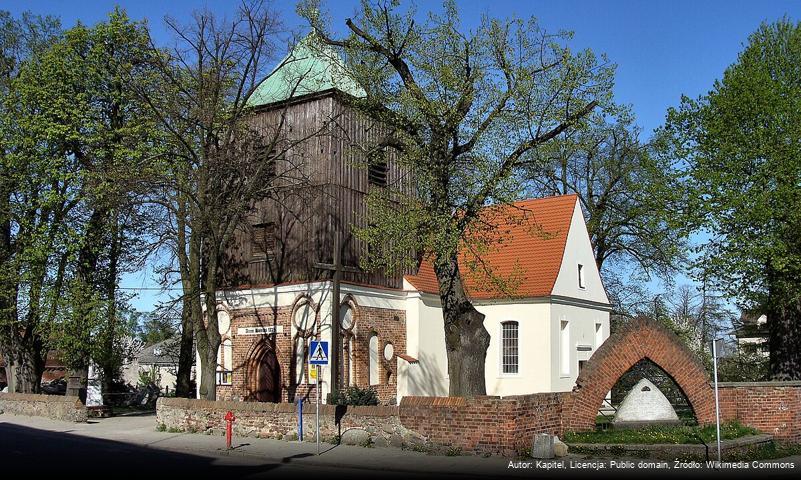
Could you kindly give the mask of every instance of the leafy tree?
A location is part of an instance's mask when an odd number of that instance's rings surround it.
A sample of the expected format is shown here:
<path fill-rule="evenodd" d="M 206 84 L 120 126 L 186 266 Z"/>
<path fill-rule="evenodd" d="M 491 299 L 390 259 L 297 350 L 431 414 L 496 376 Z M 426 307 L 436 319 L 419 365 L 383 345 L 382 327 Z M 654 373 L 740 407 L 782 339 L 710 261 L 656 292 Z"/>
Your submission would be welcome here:
<path fill-rule="evenodd" d="M 134 201 L 139 178 L 148 174 L 147 164 L 153 152 L 152 124 L 128 89 L 134 68 L 148 47 L 142 25 L 131 23 L 122 11 L 117 11 L 91 29 L 79 24 L 41 48 L 38 53 L 21 64 L 18 74 L 10 85 L 3 127 L 7 151 L 7 167 L 13 182 L 10 216 L 17 242 L 12 276 L 22 287 L 18 293 L 17 317 L 26 317 L 25 328 L 11 327 L 14 333 L 36 337 L 34 358 L 18 363 L 31 365 L 35 373 L 43 363 L 38 360 L 52 346 L 60 349 L 64 362 L 85 375 L 91 358 L 100 365 L 103 382 L 110 382 L 118 370 L 115 349 L 125 332 L 118 310 L 126 303 L 116 290 L 120 274 L 139 260 L 142 212 Z"/>
<path fill-rule="evenodd" d="M 598 104 L 608 101 L 613 68 L 599 61 L 591 51 L 573 52 L 563 44 L 570 34 L 545 32 L 534 19 L 499 20 L 486 17 L 470 32 L 461 25 L 456 2 L 446 1 L 441 13 L 431 13 L 420 23 L 413 8 L 404 11 L 397 2 L 362 2 L 358 16 L 345 22 L 349 36 L 341 39 L 333 38 L 319 12 L 318 2 L 310 1 L 300 7 L 324 43 L 344 53 L 348 72 L 365 90 L 365 97 L 346 97 L 347 103 L 384 128 L 374 144 L 361 146 L 371 161 L 380 161 L 384 155 L 392 155 L 413 177 L 418 189 L 412 196 L 392 188 L 374 190 L 369 198 L 370 225 L 355 232 L 370 244 L 383 246 L 370 250 L 364 265 L 391 271 L 415 266 L 410 251 L 421 252 L 433 261 L 443 312 L 451 396 L 485 394 L 484 362 L 490 337 L 483 323 L 485 317 L 475 309 L 465 289 L 463 277 L 472 267 L 458 261 L 460 245 L 476 252 L 469 264 L 487 267 L 480 261 L 481 253 L 495 246 L 487 238 L 495 223 L 483 217 L 487 204 L 506 204 L 521 195 L 520 169 L 536 159 L 536 152 L 585 118 Z M 484 269 L 488 279 L 502 291 L 513 293 L 513 282 Z"/>
<path fill-rule="evenodd" d="M 221 266 L 236 230 L 259 201 L 273 197 L 282 189 L 296 188 L 307 183 L 301 167 L 302 157 L 292 153 L 292 146 L 303 140 L 289 138 L 284 117 L 280 115 L 278 125 L 260 126 L 247 121 L 253 113 L 246 100 L 267 74 L 281 28 L 277 14 L 261 1 L 244 1 L 231 19 L 220 19 L 207 10 L 195 12 L 190 23 L 185 26 L 168 17 L 167 24 L 176 39 L 175 47 L 167 51 L 156 48 L 152 41 L 153 59 L 151 64 L 159 74 L 153 82 L 140 84 L 139 93 L 143 103 L 148 105 L 169 140 L 171 158 L 153 201 L 161 207 L 166 235 L 163 245 L 176 265 L 182 290 L 182 332 L 177 395 L 189 395 L 189 372 L 192 364 L 193 338 L 200 358 L 200 397 L 212 400 L 216 398 L 216 376 L 217 354 L 221 341 L 217 316 L 217 293 L 223 287 Z"/>
<path fill-rule="evenodd" d="M 679 219 L 686 203 L 676 177 L 677 172 L 666 157 L 652 154 L 651 145 L 640 140 L 639 131 L 628 109 L 613 106 L 609 111 L 594 113 L 586 124 L 562 133 L 545 147 L 537 150 L 537 162 L 531 166 L 528 174 L 534 195 L 576 194 L 585 215 L 597 265 L 603 276 L 616 312 L 625 315 L 627 307 L 624 297 L 632 293 L 632 280 L 642 277 L 646 281 L 653 273 L 668 280 L 682 265 L 687 247 L 687 233 Z M 633 267 L 634 272 L 624 279 L 625 272 Z"/>
<path fill-rule="evenodd" d="M 708 234 L 709 240 L 703 247 L 704 270 L 719 280 L 727 293 L 738 299 L 745 309 L 765 311 L 769 317 L 770 371 L 774 379 L 801 379 L 801 236 L 801 182 L 801 36 L 801 26 L 784 19 L 775 23 L 762 25 L 751 35 L 745 48 L 709 93 L 694 100 L 683 96 L 680 107 L 669 110 L 666 124 L 661 134 L 668 138 L 665 147 L 670 154 L 686 163 L 689 185 L 695 199 L 690 220 Z"/>
<path fill-rule="evenodd" d="M 64 277 L 63 267 L 69 254 L 69 236 L 60 227 L 73 205 L 74 165 L 67 160 L 55 158 L 53 145 L 34 142 L 25 132 L 44 134 L 50 133 L 47 128 L 39 129 L 27 122 L 34 113 L 33 107 L 25 102 L 24 86 L 28 80 L 25 65 L 30 64 L 34 69 L 42 52 L 61 35 L 59 21 L 50 17 L 41 17 L 26 13 L 19 19 L 12 18 L 8 12 L 0 11 L 0 348 L 5 360 L 10 392 L 38 392 L 49 343 L 48 327 L 56 314 Z M 42 109 L 35 113 L 45 118 L 50 110 Z"/>
<path fill-rule="evenodd" d="M 136 334 L 139 340 L 145 345 L 151 345 L 174 337 L 178 331 L 176 321 L 172 318 L 157 311 L 144 313 L 138 311 L 135 315 L 136 319 Z"/>

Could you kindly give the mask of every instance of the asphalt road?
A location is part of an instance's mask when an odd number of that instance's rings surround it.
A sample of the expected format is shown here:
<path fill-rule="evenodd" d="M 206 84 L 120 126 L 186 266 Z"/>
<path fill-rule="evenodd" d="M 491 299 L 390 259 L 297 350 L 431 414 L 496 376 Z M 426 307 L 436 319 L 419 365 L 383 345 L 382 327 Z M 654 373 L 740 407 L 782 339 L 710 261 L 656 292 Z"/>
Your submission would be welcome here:
<path fill-rule="evenodd" d="M 181 479 L 212 478 L 219 480 L 238 478 L 287 478 L 317 480 L 340 478 L 400 478 L 407 479 L 430 478 L 486 479 L 495 478 L 561 478 L 578 476 L 586 478 L 701 477 L 796 477 L 801 458 L 793 458 L 795 468 L 776 471 L 654 470 L 593 469 L 592 465 L 584 469 L 508 468 L 509 459 L 467 456 L 443 457 L 389 448 L 367 448 L 352 446 L 323 444 L 323 455 L 316 456 L 314 443 L 243 438 L 235 439 L 236 450 L 229 452 L 224 450 L 224 440 L 217 436 L 162 432 L 155 432 L 153 417 L 104 419 L 85 424 L 74 424 L 33 417 L 10 416 L 0 414 L 0 479 L 55 478 L 79 478 L 83 480 L 176 478 Z M 575 457 L 573 461 L 594 461 Z"/>
<path fill-rule="evenodd" d="M 214 478 L 218 480 L 238 478 L 328 478 L 334 469 L 338 476 L 349 478 L 375 478 L 377 471 L 339 467 L 292 464 L 294 460 L 311 455 L 307 453 L 286 457 L 279 461 L 266 461 L 250 456 L 221 456 L 193 454 L 140 446 L 104 439 L 98 439 L 64 433 L 41 430 L 3 423 L 0 427 L 0 460 L 4 479 L 7 473 L 48 477 L 55 475 L 86 478 L 135 478 L 140 479 L 167 476 L 175 478 Z M 429 474 L 395 473 L 381 471 L 381 477 L 400 478 L 427 478 Z"/>

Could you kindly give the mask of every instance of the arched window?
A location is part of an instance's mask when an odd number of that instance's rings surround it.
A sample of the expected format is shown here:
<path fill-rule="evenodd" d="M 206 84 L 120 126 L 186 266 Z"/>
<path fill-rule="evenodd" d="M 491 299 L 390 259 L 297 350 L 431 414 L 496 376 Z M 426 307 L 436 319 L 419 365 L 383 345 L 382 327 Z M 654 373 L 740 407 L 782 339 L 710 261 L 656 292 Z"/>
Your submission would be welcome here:
<path fill-rule="evenodd" d="M 342 384 L 346 386 L 350 386 L 354 385 L 353 370 L 353 343 L 354 315 L 353 310 L 347 302 L 340 306 L 339 314 L 340 318 L 339 323 L 342 342 L 342 347 L 341 358 L 342 364 L 340 365 L 342 378 Z"/>
<path fill-rule="evenodd" d="M 216 376 L 218 385 L 232 385 L 233 356 L 232 343 L 230 339 L 225 339 L 220 345 L 218 349 Z"/>
<path fill-rule="evenodd" d="M 305 383 L 305 369 L 307 349 L 307 339 L 299 335 L 296 336 L 294 344 L 295 359 L 295 384 L 300 385 Z"/>
<path fill-rule="evenodd" d="M 376 385 L 380 383 L 379 370 L 379 343 L 377 333 L 372 333 L 369 340 L 369 385 Z"/>
<path fill-rule="evenodd" d="M 230 339 L 226 339 L 223 343 L 223 362 L 224 370 L 229 371 L 233 371 L 233 359 L 232 342 Z"/>
<path fill-rule="evenodd" d="M 517 374 L 519 371 L 519 347 L 518 322 L 514 321 L 506 321 L 501 323 L 501 372 L 504 374 Z"/>

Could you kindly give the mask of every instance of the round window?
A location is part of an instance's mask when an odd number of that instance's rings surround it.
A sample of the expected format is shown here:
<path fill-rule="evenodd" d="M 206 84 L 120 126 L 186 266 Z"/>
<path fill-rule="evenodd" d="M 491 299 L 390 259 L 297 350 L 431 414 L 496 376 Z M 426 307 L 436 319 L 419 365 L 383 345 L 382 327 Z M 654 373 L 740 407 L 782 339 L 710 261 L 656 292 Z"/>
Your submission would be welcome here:
<path fill-rule="evenodd" d="M 392 344 L 391 343 L 387 343 L 384 348 L 384 358 L 388 361 L 389 361 L 393 358 L 394 354 L 394 348 Z"/>
<path fill-rule="evenodd" d="M 353 313 L 352 309 L 348 305 L 344 305 L 340 307 L 340 327 L 344 330 L 351 330 L 354 324 Z"/>
<path fill-rule="evenodd" d="M 314 324 L 315 316 L 315 312 L 311 305 L 308 301 L 304 301 L 303 303 L 297 306 L 294 316 L 294 323 L 296 328 L 300 331 L 305 332 L 310 330 Z"/>

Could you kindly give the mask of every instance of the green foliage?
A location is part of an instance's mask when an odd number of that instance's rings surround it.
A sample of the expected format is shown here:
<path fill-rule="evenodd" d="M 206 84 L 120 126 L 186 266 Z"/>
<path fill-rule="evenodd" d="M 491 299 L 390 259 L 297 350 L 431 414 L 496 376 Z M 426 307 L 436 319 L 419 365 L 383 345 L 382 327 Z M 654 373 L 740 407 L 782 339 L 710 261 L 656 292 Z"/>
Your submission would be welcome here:
<path fill-rule="evenodd" d="M 379 405 L 378 395 L 373 387 L 360 388 L 356 386 L 352 386 L 342 390 L 329 393 L 327 400 L 327 404 L 342 405 L 352 405 L 356 406 L 371 405 Z"/>
<path fill-rule="evenodd" d="M 801 86 L 798 67 L 801 63 L 801 26 L 786 18 L 774 23 L 764 23 L 751 35 L 745 48 L 708 94 L 695 99 L 683 97 L 680 107 L 669 110 L 666 125 L 659 133 L 664 151 L 685 163 L 691 203 L 687 219 L 692 226 L 708 233 L 710 238 L 698 258 L 698 269 L 719 280 L 726 293 L 739 300 L 745 309 L 766 311 L 772 323 L 772 373 L 776 378 L 793 379 L 801 378 L 801 345 L 796 334 L 801 323 L 799 308 L 801 301 L 801 184 Z"/>
<path fill-rule="evenodd" d="M 596 262 L 606 277 L 616 274 L 622 265 L 631 265 L 646 275 L 656 273 L 665 278 L 679 268 L 687 249 L 687 232 L 677 213 L 683 211 L 686 201 L 678 180 L 679 172 L 668 158 L 654 154 L 652 145 L 640 140 L 634 117 L 629 108 L 612 105 L 590 116 L 588 120 L 565 132 L 535 152 L 535 161 L 527 166 L 526 178 L 530 181 L 532 194 L 542 196 L 568 194 L 577 194 L 587 221 L 587 227 L 595 252 Z"/>
<path fill-rule="evenodd" d="M 734 354 L 719 359 L 718 364 L 718 379 L 722 382 L 747 382 L 766 381 L 770 379 L 769 362 L 767 356 L 758 351 L 748 351 L 740 346 Z"/>
<path fill-rule="evenodd" d="M 159 385 L 159 376 L 157 370 L 154 368 L 149 370 L 147 369 L 142 369 L 139 371 L 139 375 L 137 383 L 137 386 L 142 387 L 155 386 Z"/>
<path fill-rule="evenodd" d="M 716 438 L 716 428 L 714 424 L 705 426 L 652 426 L 635 429 L 612 429 L 590 432 L 566 432 L 564 441 L 568 443 L 640 444 L 695 444 L 704 443 L 708 444 L 714 442 Z M 755 435 L 759 433 L 756 429 L 745 426 L 736 421 L 721 423 L 721 439 L 734 439 L 749 435 Z"/>
<path fill-rule="evenodd" d="M 177 332 L 177 328 L 176 321 L 166 315 L 162 315 L 158 312 L 147 312 L 149 313 L 135 312 L 135 319 L 136 322 L 135 331 L 137 338 L 145 345 L 151 345 L 174 337 Z"/>
<path fill-rule="evenodd" d="M 139 67 L 149 46 L 144 24 L 131 22 L 121 10 L 115 10 L 106 21 L 89 28 L 80 24 L 58 35 L 40 25 L 30 36 L 34 38 L 47 34 L 47 41 L 30 50 L 30 56 L 13 67 L 16 75 L 7 82 L 0 111 L 0 141 L 2 145 L 3 199 L 9 206 L 0 210 L 13 235 L 13 252 L 1 273 L 5 283 L 19 286 L 16 309 L 4 322 L 24 322 L 25 328 L 2 330 L 11 333 L 3 342 L 35 346 L 38 355 L 54 347 L 62 350 L 64 363 L 77 368 L 86 367 L 90 358 L 98 364 L 109 381 L 116 375 L 126 354 L 124 340 L 131 335 L 131 324 L 126 318 L 127 297 L 115 289 L 120 275 L 141 258 L 141 204 L 135 201 L 136 184 L 150 173 L 150 159 L 156 151 L 153 124 L 133 95 L 129 85 L 142 76 Z M 19 331 L 33 332 L 37 341 L 12 337 Z"/>
<path fill-rule="evenodd" d="M 679 108 L 670 110 L 664 131 L 670 138 L 670 152 L 687 162 L 691 176 L 690 184 L 697 197 L 692 221 L 713 233 L 712 241 L 706 246 L 708 270 L 720 278 L 724 278 L 727 291 L 752 305 L 763 305 L 771 281 L 778 281 L 792 297 L 799 294 L 798 286 L 786 284 L 790 279 L 799 278 L 801 251 L 799 247 L 798 226 L 799 185 L 796 180 L 801 174 L 801 145 L 798 140 L 801 130 L 801 83 L 797 72 L 801 57 L 801 26 L 783 20 L 774 24 L 764 24 L 750 37 L 747 47 L 707 95 L 694 100 L 684 97 Z"/>
<path fill-rule="evenodd" d="M 604 104 L 610 100 L 613 66 L 589 50 L 574 52 L 565 46 L 570 32 L 546 33 L 534 18 L 495 19 L 485 15 L 476 29 L 464 29 L 456 2 L 446 0 L 438 12 L 429 12 L 423 21 L 412 21 L 418 12 L 395 3 L 376 5 L 364 1 L 343 43 L 334 43 L 345 56 L 347 73 L 367 92 L 367 97 L 350 99 L 352 106 L 386 126 L 385 135 L 375 135 L 375 143 L 355 147 L 371 162 L 378 154 L 398 163 L 410 172 L 416 187 L 413 192 L 391 183 L 387 189 L 373 189 L 368 203 L 369 218 L 354 232 L 371 246 L 363 266 L 390 272 L 404 269 L 416 261 L 409 251 L 432 253 L 436 259 L 450 259 L 462 241 L 472 243 L 477 254 L 491 246 L 481 239 L 491 226 L 476 220 L 480 209 L 490 203 L 505 203 L 516 199 L 524 191 L 518 175 L 540 148 L 566 127 L 579 123 L 596 102 Z M 316 1 L 302 3 L 299 9 L 324 39 L 328 28 Z M 503 291 L 506 280 L 486 271 L 491 282 L 497 282 Z M 487 266 L 475 261 L 476 271 Z"/>

